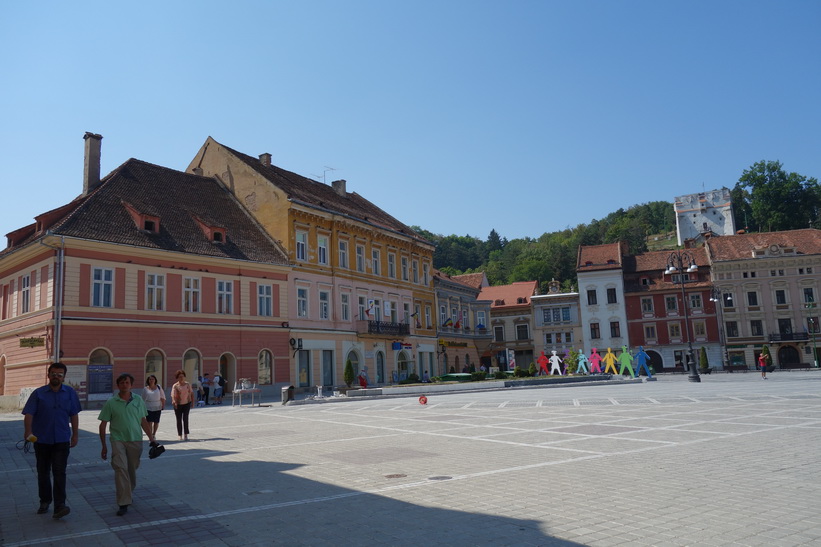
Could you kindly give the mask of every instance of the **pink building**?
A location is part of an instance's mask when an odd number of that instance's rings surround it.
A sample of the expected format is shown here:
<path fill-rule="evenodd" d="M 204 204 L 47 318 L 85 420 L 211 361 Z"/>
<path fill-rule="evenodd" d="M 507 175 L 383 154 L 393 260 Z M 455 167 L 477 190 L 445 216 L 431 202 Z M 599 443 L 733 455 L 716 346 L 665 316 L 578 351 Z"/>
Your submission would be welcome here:
<path fill-rule="evenodd" d="M 184 369 L 193 383 L 201 374 L 219 371 L 227 378 L 229 387 L 244 377 L 274 393 L 274 383 L 291 383 L 287 290 L 289 267 L 282 247 L 267 235 L 233 196 L 214 178 L 189 174 L 130 159 L 101 180 L 99 176 L 100 136 L 86 133 L 86 170 L 82 194 L 70 203 L 35 217 L 35 222 L 8 234 L 8 247 L 0 253 L 0 395 L 13 396 L 44 383 L 47 365 L 59 359 L 69 367 L 68 379 L 90 402 L 110 396 L 112 377 L 127 371 L 141 387 L 150 373 L 156 375 L 163 386 L 171 386 L 176 369 Z"/>

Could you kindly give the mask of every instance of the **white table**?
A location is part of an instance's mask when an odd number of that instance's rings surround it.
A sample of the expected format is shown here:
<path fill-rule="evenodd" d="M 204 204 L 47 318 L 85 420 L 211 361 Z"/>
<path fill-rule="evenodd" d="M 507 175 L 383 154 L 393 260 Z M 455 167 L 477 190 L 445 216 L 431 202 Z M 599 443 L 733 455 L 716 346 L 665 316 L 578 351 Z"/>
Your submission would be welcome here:
<path fill-rule="evenodd" d="M 256 394 L 260 394 L 260 400 L 256 402 L 259 406 L 261 402 L 261 388 L 243 388 L 241 389 L 235 389 L 232 393 L 232 405 L 233 407 L 238 397 L 239 401 L 239 406 L 242 406 L 242 394 L 251 394 L 251 406 L 254 406 L 254 403 Z"/>

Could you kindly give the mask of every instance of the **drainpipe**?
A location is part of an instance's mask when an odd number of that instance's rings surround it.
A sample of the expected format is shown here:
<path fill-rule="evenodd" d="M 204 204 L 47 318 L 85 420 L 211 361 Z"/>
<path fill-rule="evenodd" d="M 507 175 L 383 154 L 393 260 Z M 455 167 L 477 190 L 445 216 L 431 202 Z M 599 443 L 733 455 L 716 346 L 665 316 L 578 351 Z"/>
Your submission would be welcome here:
<path fill-rule="evenodd" d="M 59 247 L 47 244 L 40 240 L 39 243 L 44 246 L 57 250 L 57 261 L 55 265 L 55 280 L 56 284 L 55 305 L 54 349 L 53 363 L 60 361 L 61 338 L 62 332 L 62 305 L 64 285 L 63 280 L 63 273 L 65 261 L 65 246 L 64 237 L 61 236 Z"/>

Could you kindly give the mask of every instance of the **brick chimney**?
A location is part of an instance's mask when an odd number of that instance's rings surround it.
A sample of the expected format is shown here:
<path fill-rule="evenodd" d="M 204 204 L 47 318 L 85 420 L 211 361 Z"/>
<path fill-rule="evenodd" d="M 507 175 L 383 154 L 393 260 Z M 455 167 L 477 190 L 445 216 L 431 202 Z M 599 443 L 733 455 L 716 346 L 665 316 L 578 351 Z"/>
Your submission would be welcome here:
<path fill-rule="evenodd" d="M 97 187 L 100 183 L 101 141 L 103 137 L 100 135 L 86 132 L 84 136 L 85 144 L 84 163 L 83 196 L 87 195 Z"/>
<path fill-rule="evenodd" d="M 331 182 L 332 186 L 335 192 L 342 197 L 346 197 L 346 180 L 342 179 Z"/>
<path fill-rule="evenodd" d="M 264 154 L 260 154 L 259 159 L 263 166 L 270 167 L 271 165 L 271 161 L 272 157 L 270 153 L 262 153 Z"/>

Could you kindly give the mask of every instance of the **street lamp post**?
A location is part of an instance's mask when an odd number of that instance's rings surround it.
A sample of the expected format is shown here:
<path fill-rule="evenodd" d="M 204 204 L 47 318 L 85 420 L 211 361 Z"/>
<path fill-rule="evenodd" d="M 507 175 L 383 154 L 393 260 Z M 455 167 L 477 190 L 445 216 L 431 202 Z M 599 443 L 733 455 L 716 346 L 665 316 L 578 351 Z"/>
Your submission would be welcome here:
<path fill-rule="evenodd" d="M 714 304 L 718 312 L 718 326 L 720 347 L 722 354 L 723 363 L 725 371 L 728 370 L 729 360 L 728 349 L 726 343 L 726 337 L 724 331 L 723 314 L 722 310 L 723 306 L 723 294 L 720 288 L 716 286 L 712 286 L 711 295 L 710 299 Z"/>
<path fill-rule="evenodd" d="M 676 250 L 668 256 L 667 269 L 664 273 L 670 275 L 678 273 L 681 287 L 682 304 L 684 309 L 685 327 L 685 331 L 687 336 L 689 368 L 689 375 L 688 380 L 691 382 L 700 382 L 701 380 L 697 369 L 690 330 L 688 308 L 686 300 L 684 273 L 693 273 L 698 271 L 698 267 L 692 254 L 687 251 Z"/>
<path fill-rule="evenodd" d="M 817 368 L 819 367 L 818 356 L 818 349 L 817 349 L 815 333 L 818 328 L 818 318 L 808 316 L 812 312 L 809 310 L 813 310 L 817 307 L 815 302 L 810 302 L 805 304 L 805 308 L 807 309 L 808 317 L 808 325 L 810 328 L 810 334 L 812 339 L 813 347 L 813 357 L 814 367 Z"/>

